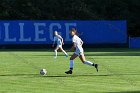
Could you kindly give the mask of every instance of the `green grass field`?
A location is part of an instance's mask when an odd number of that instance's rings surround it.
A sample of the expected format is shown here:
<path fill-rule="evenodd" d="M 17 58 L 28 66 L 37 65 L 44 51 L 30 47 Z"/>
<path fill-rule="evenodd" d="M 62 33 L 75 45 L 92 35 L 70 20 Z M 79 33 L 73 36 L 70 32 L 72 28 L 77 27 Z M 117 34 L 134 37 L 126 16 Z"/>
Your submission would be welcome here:
<path fill-rule="evenodd" d="M 50 50 L 46 50 L 24 51 L 0 51 L 0 93 L 140 93 L 140 49 L 110 49 L 106 48 L 108 49 L 86 49 L 85 53 L 86 57 L 87 60 L 94 61 L 100 65 L 100 69 L 98 74 L 94 68 L 86 65 L 83 65 L 79 59 L 78 57 L 75 61 L 74 67 L 74 73 L 71 75 L 67 75 L 64 73 L 69 67 L 69 58 L 65 58 L 62 53 L 58 53 L 59 57 L 55 60 L 54 61 L 53 55 L 54 53 Z M 43 76 L 39 75 L 39 70 L 34 68 L 34 66 L 35 66 L 47 69 L 48 73 L 46 76 Z M 69 52 L 69 56 L 70 55 L 74 52 Z M 28 64 L 25 62 L 28 61 Z"/>

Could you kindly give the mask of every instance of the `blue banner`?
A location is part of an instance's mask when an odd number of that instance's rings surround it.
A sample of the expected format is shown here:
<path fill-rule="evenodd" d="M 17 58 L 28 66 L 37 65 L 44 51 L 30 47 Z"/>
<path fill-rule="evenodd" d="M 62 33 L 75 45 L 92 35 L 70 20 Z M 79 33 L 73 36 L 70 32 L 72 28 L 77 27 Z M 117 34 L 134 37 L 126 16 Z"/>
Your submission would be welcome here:
<path fill-rule="evenodd" d="M 140 48 L 140 37 L 130 37 L 129 40 L 129 48 Z"/>
<path fill-rule="evenodd" d="M 53 32 L 56 30 L 61 34 L 64 39 L 65 44 L 67 44 L 71 43 L 71 38 L 72 38 L 69 33 L 69 31 L 72 27 L 76 27 L 80 36 L 86 45 L 87 44 L 122 44 L 127 42 L 127 26 L 126 21 L 121 20 L 119 21 L 69 21 L 65 20 L 61 21 L 42 20 L 44 21 L 36 20 L 31 21 L 27 20 L 15 20 L 11 21 L 7 20 L 1 20 L 0 23 L 0 44 L 51 44 L 53 39 Z"/>

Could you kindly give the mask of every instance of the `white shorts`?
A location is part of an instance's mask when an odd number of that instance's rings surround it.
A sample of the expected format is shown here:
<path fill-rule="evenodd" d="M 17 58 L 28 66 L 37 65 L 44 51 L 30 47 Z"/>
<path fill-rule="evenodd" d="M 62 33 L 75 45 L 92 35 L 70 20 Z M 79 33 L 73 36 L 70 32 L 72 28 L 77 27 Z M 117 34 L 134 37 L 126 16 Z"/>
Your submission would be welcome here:
<path fill-rule="evenodd" d="M 57 45 L 58 48 L 59 46 L 59 48 L 63 46 L 61 45 Z"/>
<path fill-rule="evenodd" d="M 79 55 L 77 56 L 84 55 L 84 53 L 83 48 L 79 49 L 76 49 L 75 53 L 73 54 Z"/>

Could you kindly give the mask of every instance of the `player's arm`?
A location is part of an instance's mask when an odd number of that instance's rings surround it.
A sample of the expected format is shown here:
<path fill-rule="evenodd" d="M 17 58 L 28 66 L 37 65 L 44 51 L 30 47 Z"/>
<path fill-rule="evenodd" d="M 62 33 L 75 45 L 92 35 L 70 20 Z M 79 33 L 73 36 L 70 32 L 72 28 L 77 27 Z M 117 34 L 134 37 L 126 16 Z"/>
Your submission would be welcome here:
<path fill-rule="evenodd" d="M 81 40 L 81 44 L 82 46 L 84 42 Z"/>
<path fill-rule="evenodd" d="M 70 50 L 71 51 L 73 51 L 75 49 L 76 45 L 76 39 L 74 38 L 72 38 L 73 45 Z"/>
<path fill-rule="evenodd" d="M 64 46 L 64 42 L 62 36 L 61 39 L 62 43 Z"/>
<path fill-rule="evenodd" d="M 59 35 L 58 34 L 58 38 L 61 39 L 63 46 L 64 44 L 63 38 Z"/>
<path fill-rule="evenodd" d="M 75 49 L 76 45 L 74 42 L 73 45 L 70 50 L 71 51 L 73 51 Z"/>

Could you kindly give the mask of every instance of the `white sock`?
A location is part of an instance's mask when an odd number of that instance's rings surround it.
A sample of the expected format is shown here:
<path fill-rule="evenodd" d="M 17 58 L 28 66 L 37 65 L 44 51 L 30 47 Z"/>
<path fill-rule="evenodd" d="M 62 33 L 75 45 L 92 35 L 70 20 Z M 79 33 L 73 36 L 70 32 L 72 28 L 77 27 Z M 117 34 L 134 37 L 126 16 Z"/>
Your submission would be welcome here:
<path fill-rule="evenodd" d="M 84 64 L 91 66 L 93 66 L 93 63 L 89 61 L 85 61 Z"/>
<path fill-rule="evenodd" d="M 57 50 L 55 50 L 55 59 L 57 56 Z"/>
<path fill-rule="evenodd" d="M 74 61 L 72 60 L 70 60 L 70 70 L 73 70 Z"/>

